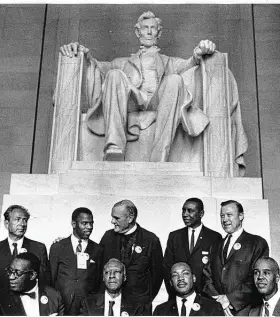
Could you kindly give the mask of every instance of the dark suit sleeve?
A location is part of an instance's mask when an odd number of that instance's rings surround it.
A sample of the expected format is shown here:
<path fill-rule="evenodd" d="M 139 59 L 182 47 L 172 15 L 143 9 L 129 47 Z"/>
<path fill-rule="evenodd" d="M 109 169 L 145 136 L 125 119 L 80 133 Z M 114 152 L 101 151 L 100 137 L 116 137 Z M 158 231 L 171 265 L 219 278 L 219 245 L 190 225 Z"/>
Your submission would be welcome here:
<path fill-rule="evenodd" d="M 62 297 L 60 293 L 58 292 L 57 291 L 58 295 L 58 315 L 60 316 L 64 316 L 65 309 Z"/>
<path fill-rule="evenodd" d="M 170 294 L 172 293 L 172 288 L 169 282 L 170 280 L 170 270 L 174 262 L 174 248 L 173 237 L 172 233 L 170 233 L 168 238 L 167 245 L 164 256 L 163 263 L 163 272 L 164 280 L 167 292 Z"/>
<path fill-rule="evenodd" d="M 243 283 L 238 284 L 232 292 L 228 294 L 226 294 L 231 304 L 234 308 L 237 311 L 241 309 L 247 305 L 252 301 L 252 295 L 254 292 L 253 270 L 253 266 L 260 257 L 269 255 L 269 248 L 267 243 L 263 238 L 259 238 L 255 240 L 255 250 L 252 256 L 250 266 L 249 274 L 247 275 L 247 279 L 242 282 Z"/>
<path fill-rule="evenodd" d="M 159 240 L 157 236 L 156 238 L 153 242 L 152 255 L 151 254 L 150 266 L 150 270 L 152 286 L 152 299 L 154 299 L 158 293 L 162 283 L 163 279 L 162 269 L 163 255 L 162 248 Z"/>
<path fill-rule="evenodd" d="M 41 256 L 40 276 L 39 279 L 46 285 L 50 285 L 51 283 L 51 279 L 50 264 L 49 262 L 46 247 L 43 243 L 42 247 Z"/>
<path fill-rule="evenodd" d="M 210 259 L 207 264 L 204 265 L 203 270 L 203 274 L 204 286 L 205 284 L 203 291 L 206 294 L 210 297 L 214 296 L 219 295 L 218 291 L 215 289 L 214 282 L 212 276 L 212 270 L 211 266 L 213 262 L 212 247 L 211 245 L 210 252 Z"/>
<path fill-rule="evenodd" d="M 153 316 L 161 316 L 160 310 L 159 307 L 160 306 L 156 306 L 155 310 L 154 308 Z"/>
<path fill-rule="evenodd" d="M 58 243 L 60 242 L 58 242 L 54 244 L 53 243 L 50 249 L 50 262 L 51 280 L 51 284 L 55 289 L 56 278 L 57 280 L 58 264 L 58 252 L 59 247 Z"/>

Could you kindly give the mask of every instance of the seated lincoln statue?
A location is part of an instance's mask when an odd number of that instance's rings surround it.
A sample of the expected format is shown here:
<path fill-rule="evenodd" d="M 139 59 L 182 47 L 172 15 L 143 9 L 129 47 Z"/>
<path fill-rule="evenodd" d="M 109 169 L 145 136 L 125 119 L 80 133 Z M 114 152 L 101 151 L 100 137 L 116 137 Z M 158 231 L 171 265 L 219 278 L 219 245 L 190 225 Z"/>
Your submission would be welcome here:
<path fill-rule="evenodd" d="M 89 108 L 87 115 L 87 126 L 95 135 L 105 136 L 104 151 L 104 161 L 124 161 L 127 142 L 138 140 L 140 132 L 155 124 L 149 162 L 164 162 L 169 161 L 170 151 L 172 147 L 178 126 L 181 125 L 185 133 L 194 138 L 200 135 L 211 121 L 205 112 L 193 102 L 193 93 L 188 88 L 183 77 L 184 73 L 200 64 L 202 57 L 214 53 L 216 47 L 214 43 L 208 40 L 200 41 L 199 45 L 194 49 L 192 57 L 186 60 L 181 58 L 167 56 L 159 53 L 160 49 L 156 46 L 162 32 L 161 20 L 151 12 L 147 11 L 140 16 L 135 26 L 135 33 L 140 42 L 140 47 L 138 52 L 129 57 L 116 58 L 111 62 L 101 62 L 92 57 L 88 48 L 76 42 L 64 45 L 59 49 L 63 56 L 74 57 L 81 51 L 84 52 L 87 68 L 86 85 Z M 246 145 L 234 155 L 240 157 L 246 149 Z"/>

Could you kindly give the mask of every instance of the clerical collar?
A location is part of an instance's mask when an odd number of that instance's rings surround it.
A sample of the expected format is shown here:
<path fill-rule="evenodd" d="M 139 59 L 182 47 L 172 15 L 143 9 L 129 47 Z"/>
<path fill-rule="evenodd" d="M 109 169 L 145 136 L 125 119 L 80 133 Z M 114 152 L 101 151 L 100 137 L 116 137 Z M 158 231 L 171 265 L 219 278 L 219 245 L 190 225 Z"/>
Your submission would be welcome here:
<path fill-rule="evenodd" d="M 159 49 L 161 48 L 156 47 L 158 46 L 153 46 L 148 48 L 142 45 L 140 47 L 140 52 L 143 53 L 156 53 L 161 50 Z"/>
<path fill-rule="evenodd" d="M 127 235 L 131 234 L 136 231 L 137 227 L 137 225 L 136 223 L 133 227 L 123 234 L 126 235 Z"/>

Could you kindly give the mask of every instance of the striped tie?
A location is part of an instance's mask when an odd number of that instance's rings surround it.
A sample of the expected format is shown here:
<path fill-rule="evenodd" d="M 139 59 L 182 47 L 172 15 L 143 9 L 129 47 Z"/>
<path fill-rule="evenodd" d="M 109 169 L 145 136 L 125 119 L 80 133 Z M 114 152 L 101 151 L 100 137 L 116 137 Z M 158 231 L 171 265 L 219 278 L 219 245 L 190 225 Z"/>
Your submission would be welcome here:
<path fill-rule="evenodd" d="M 82 252 L 82 243 L 81 245 L 82 240 L 80 239 L 79 238 L 78 243 L 76 250 L 76 253 L 78 253 Z"/>

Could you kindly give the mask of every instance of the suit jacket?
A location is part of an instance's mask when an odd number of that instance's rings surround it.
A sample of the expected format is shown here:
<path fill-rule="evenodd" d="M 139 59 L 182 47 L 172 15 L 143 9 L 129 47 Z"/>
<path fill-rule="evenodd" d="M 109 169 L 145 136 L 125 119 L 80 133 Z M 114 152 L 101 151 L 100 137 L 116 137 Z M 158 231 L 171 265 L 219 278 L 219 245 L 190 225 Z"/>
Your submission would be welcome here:
<path fill-rule="evenodd" d="M 190 316 L 224 316 L 224 312 L 221 305 L 214 300 L 209 298 L 203 297 L 197 294 L 194 303 L 196 303 L 200 306 L 198 310 L 191 309 L 189 317 Z M 153 315 L 156 316 L 179 316 L 178 308 L 177 306 L 176 297 L 174 298 L 173 296 L 173 298 L 164 303 L 157 306 L 154 311 Z"/>
<path fill-rule="evenodd" d="M 41 287 L 39 284 L 39 304 L 40 316 L 47 316 L 52 314 L 56 314 L 60 316 L 64 315 L 64 306 L 61 295 L 59 292 L 48 286 L 42 285 Z M 0 314 L 4 316 L 27 316 L 19 294 L 11 291 L 6 291 L 2 290 L 0 294 Z M 42 296 L 47 296 L 47 303 L 42 303 L 41 300 Z"/>
<path fill-rule="evenodd" d="M 50 269 L 49 264 L 46 247 L 44 244 L 24 237 L 22 247 L 23 248 L 30 252 L 34 254 L 39 258 L 41 262 L 39 279 L 40 283 L 50 284 Z M 11 264 L 12 260 L 12 256 L 8 241 L 8 237 L 6 239 L 0 242 L 0 260 L 1 258 L 0 265 L 0 289 L 6 289 L 9 287 L 9 283 L 8 278 L 5 272 L 5 268 Z"/>
<path fill-rule="evenodd" d="M 166 287 L 169 294 L 173 294 L 173 289 L 170 285 L 170 270 L 173 264 L 177 262 L 186 262 L 192 266 L 193 273 L 196 277 L 195 289 L 198 293 L 202 292 L 204 286 L 203 279 L 203 267 L 205 266 L 205 262 L 209 260 L 209 254 L 211 245 L 212 245 L 223 238 L 219 233 L 208 228 L 203 225 L 200 234 L 195 245 L 195 247 L 192 253 L 190 253 L 189 248 L 188 228 L 187 227 L 171 232 L 169 235 L 163 261 L 164 277 Z"/>
<path fill-rule="evenodd" d="M 89 257 L 87 261 L 87 269 L 77 269 L 77 257 L 73 250 L 73 247 L 71 241 L 71 236 L 52 245 L 50 249 L 50 264 L 51 268 L 52 284 L 55 289 L 59 290 L 62 295 L 65 305 L 65 313 L 71 315 L 78 315 L 81 300 L 89 294 L 94 293 L 98 291 L 102 271 L 101 264 L 102 250 L 99 245 L 91 240 L 89 240 L 85 253 L 88 253 Z"/>
<path fill-rule="evenodd" d="M 254 307 L 250 310 L 249 316 L 260 316 L 262 315 L 263 305 L 263 304 L 259 305 L 258 305 Z M 272 315 L 275 316 L 280 316 L 280 301 L 279 299 L 275 307 Z"/>
<path fill-rule="evenodd" d="M 162 269 L 162 263 L 163 257 L 161 245 L 158 237 L 154 234 L 141 227 L 137 224 L 138 226 L 136 238 L 136 246 L 132 254 L 129 262 L 126 267 L 126 275 L 127 279 L 123 289 L 124 295 L 135 300 L 145 303 L 149 303 L 154 299 L 158 292 L 162 283 L 163 278 Z M 100 243 L 104 250 L 103 263 L 104 264 L 111 258 L 116 258 L 121 260 L 121 235 L 113 231 L 115 230 L 109 230 L 103 236 Z M 138 248 L 136 247 L 140 247 L 140 253 L 136 252 Z"/>
<path fill-rule="evenodd" d="M 235 251 L 233 246 L 227 259 L 224 264 L 222 253 L 224 240 L 212 246 L 211 250 L 210 261 L 204 268 L 205 282 L 204 292 L 210 296 L 221 294 L 226 294 L 233 308 L 233 313 L 237 315 L 248 315 L 250 310 L 250 305 L 252 305 L 254 300 L 259 298 L 259 296 L 254 285 L 253 276 L 253 268 L 254 264 L 260 257 L 269 255 L 269 248 L 267 242 L 262 238 L 256 235 L 253 235 L 243 231 L 235 244 L 239 243 L 241 247 Z"/>
<path fill-rule="evenodd" d="M 80 314 L 84 316 L 104 316 L 105 296 L 103 292 L 102 294 L 98 294 L 91 296 L 90 296 L 83 300 L 81 305 Z M 121 302 L 121 310 L 120 315 L 125 312 L 129 315 L 134 316 L 147 316 L 152 314 L 151 304 L 144 305 L 144 304 L 135 303 L 125 299 L 122 295 Z"/>

